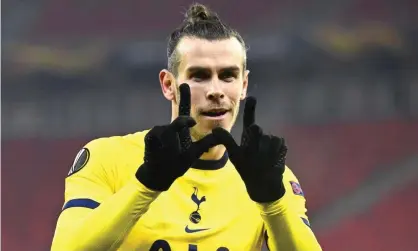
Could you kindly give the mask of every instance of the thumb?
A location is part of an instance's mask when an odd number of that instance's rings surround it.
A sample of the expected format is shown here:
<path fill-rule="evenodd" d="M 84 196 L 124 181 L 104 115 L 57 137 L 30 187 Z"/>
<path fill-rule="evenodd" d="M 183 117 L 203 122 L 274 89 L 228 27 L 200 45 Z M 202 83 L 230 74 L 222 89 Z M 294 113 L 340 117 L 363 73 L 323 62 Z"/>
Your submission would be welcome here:
<path fill-rule="evenodd" d="M 190 149 L 191 153 L 194 157 L 199 158 L 202 154 L 206 152 L 211 148 L 216 146 L 220 144 L 214 136 L 213 134 L 209 134 L 207 135 L 201 139 L 193 143 Z"/>
<path fill-rule="evenodd" d="M 180 116 L 176 118 L 169 126 L 170 129 L 176 131 L 174 132 L 179 132 L 183 129 L 192 127 L 197 124 L 196 123 L 196 122 L 192 117 L 186 116 Z"/>
<path fill-rule="evenodd" d="M 257 102 L 256 98 L 254 97 L 247 97 L 244 108 L 243 116 L 244 120 L 244 129 L 248 128 L 249 127 L 253 124 L 255 123 L 255 110 Z"/>
<path fill-rule="evenodd" d="M 240 151 L 240 147 L 235 141 L 233 137 L 229 132 L 224 129 L 219 127 L 220 128 L 217 128 L 213 129 L 212 133 L 218 143 L 219 144 L 223 144 L 226 148 L 231 159 L 233 159 Z"/>

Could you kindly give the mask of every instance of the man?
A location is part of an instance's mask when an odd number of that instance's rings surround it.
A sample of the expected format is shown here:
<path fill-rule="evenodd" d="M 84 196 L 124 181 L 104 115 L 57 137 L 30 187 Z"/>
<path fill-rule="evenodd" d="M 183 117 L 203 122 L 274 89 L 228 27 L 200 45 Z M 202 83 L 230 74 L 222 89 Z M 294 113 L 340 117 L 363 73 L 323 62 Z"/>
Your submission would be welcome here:
<path fill-rule="evenodd" d="M 88 143 L 78 154 L 66 180 L 65 203 L 58 221 L 52 247 L 52 251 L 81 250 L 134 250 L 143 251 L 172 250 L 186 251 L 208 250 L 227 251 L 260 250 L 263 242 L 267 242 L 270 250 L 322 250 L 309 226 L 303 193 L 296 178 L 285 165 L 286 147 L 283 139 L 263 134 L 261 128 L 255 124 L 255 99 L 248 97 L 244 110 L 244 128 L 240 145 L 236 144 L 230 133 L 238 113 L 240 101 L 246 98 L 249 72 L 246 68 L 246 53 L 244 41 L 238 33 L 222 23 L 218 16 L 202 5 L 196 4 L 189 8 L 184 23 L 172 33 L 168 46 L 168 69 L 161 71 L 159 77 L 163 94 L 172 104 L 172 121 L 169 125 L 155 126 L 149 131 L 144 131 L 120 137 L 101 138 Z"/>

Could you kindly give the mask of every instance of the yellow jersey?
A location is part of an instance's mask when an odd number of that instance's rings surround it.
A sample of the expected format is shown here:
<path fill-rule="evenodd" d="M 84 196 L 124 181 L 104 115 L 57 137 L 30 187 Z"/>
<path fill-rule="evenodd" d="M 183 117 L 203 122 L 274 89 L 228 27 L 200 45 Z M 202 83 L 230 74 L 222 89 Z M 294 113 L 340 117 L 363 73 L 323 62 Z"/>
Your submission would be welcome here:
<path fill-rule="evenodd" d="M 286 188 L 286 195 L 276 202 L 260 204 L 253 202 L 249 197 L 243 182 L 226 154 L 219 160 L 197 160 L 184 176 L 177 179 L 166 192 L 151 191 L 135 179 L 135 173 L 143 161 L 145 134 L 149 131 L 142 131 L 137 133 L 123 136 L 96 139 L 90 142 L 78 153 L 65 182 L 65 202 L 58 220 L 52 246 L 52 251 L 89 250 L 170 251 L 240 251 L 260 250 L 265 240 L 271 250 L 321 250 L 311 229 L 306 215 L 305 200 L 298 181 L 290 169 L 286 167 L 283 180 Z"/>

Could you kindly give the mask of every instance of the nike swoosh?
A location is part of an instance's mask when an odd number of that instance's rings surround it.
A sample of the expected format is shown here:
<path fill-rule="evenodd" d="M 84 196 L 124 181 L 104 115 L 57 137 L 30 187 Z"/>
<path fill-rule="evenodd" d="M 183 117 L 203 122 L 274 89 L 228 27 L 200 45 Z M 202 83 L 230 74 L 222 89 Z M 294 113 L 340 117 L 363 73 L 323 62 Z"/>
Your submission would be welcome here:
<path fill-rule="evenodd" d="M 188 224 L 185 228 L 185 232 L 188 233 L 193 233 L 203 231 L 208 230 L 211 228 L 197 229 L 189 229 Z"/>

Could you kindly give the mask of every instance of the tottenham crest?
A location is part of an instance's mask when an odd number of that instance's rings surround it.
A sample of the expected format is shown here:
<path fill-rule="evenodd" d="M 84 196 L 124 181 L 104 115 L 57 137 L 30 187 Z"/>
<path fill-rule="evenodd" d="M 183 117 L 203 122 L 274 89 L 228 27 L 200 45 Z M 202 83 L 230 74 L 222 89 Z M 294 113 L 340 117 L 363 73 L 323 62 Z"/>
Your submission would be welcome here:
<path fill-rule="evenodd" d="M 69 176 L 81 170 L 87 163 L 89 159 L 90 155 L 90 153 L 88 149 L 87 148 L 83 148 L 78 152 L 68 174 L 68 176 Z"/>
<path fill-rule="evenodd" d="M 206 197 L 204 196 L 199 199 L 197 194 L 198 192 L 198 190 L 195 186 L 194 188 L 194 192 L 191 197 L 192 201 L 196 204 L 197 208 L 197 209 L 190 214 L 189 219 L 191 222 L 196 224 L 200 222 L 201 218 L 201 216 L 199 212 L 198 212 L 200 208 L 200 204 L 206 201 Z"/>

